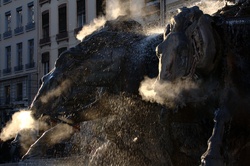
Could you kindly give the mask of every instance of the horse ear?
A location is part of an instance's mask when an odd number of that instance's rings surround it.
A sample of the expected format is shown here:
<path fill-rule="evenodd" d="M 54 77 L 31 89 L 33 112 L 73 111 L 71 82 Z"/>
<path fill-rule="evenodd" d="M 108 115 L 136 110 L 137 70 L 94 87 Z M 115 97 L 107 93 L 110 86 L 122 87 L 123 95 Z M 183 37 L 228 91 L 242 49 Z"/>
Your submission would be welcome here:
<path fill-rule="evenodd" d="M 155 53 L 156 51 L 156 55 L 159 59 L 160 58 L 160 54 L 162 54 L 162 43 L 160 43 L 156 48 Z"/>
<path fill-rule="evenodd" d="M 187 36 L 191 42 L 194 56 L 197 60 L 197 66 L 196 64 L 197 69 L 198 69 L 204 73 L 208 73 L 212 71 L 216 65 L 215 60 L 216 60 L 217 52 L 218 51 L 216 46 L 218 41 L 217 42 L 218 35 L 212 26 L 213 20 L 211 16 L 204 14 L 200 16 L 198 20 L 193 22 L 188 28 L 186 32 Z"/>
<path fill-rule="evenodd" d="M 167 25 L 164 31 L 164 40 L 165 40 L 167 36 L 171 31 L 171 27 L 172 25 L 171 24 L 167 24 Z"/>

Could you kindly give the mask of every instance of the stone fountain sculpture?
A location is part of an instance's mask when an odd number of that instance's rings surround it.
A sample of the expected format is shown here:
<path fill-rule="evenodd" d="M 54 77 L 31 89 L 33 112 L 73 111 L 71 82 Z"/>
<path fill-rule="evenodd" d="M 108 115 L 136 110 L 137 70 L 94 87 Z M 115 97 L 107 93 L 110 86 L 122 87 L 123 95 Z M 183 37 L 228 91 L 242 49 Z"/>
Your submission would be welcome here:
<path fill-rule="evenodd" d="M 88 147 L 84 147 L 84 163 L 88 165 L 175 165 L 229 165 L 236 164 L 240 165 L 249 163 L 246 157 L 250 150 L 248 128 L 249 107 L 250 67 L 250 44 L 249 23 L 250 9 L 248 0 L 232 6 L 227 6 L 212 16 L 204 14 L 198 7 L 184 8 L 174 18 L 174 22 L 167 27 L 163 42 L 163 35 L 149 36 L 143 35 L 141 25 L 135 21 L 122 17 L 116 20 L 107 22 L 104 27 L 87 36 L 80 44 L 61 54 L 55 65 L 54 69 L 43 78 L 42 84 L 30 108 L 33 112 L 33 116 L 38 119 L 49 116 L 51 120 L 57 122 L 53 127 L 45 131 L 41 136 L 30 148 L 22 159 L 46 157 L 46 150 L 56 142 L 49 142 L 58 133 L 62 133 L 61 129 L 66 126 L 67 130 L 62 130 L 68 137 L 74 134 L 73 129 L 75 125 L 85 121 L 91 121 L 92 126 L 102 126 L 99 132 L 100 136 L 95 138 L 101 142 L 99 147 L 94 147 L 90 140 Z M 166 103 L 161 105 L 142 100 L 138 92 L 140 84 L 146 75 L 151 78 L 157 77 L 158 82 L 169 82 L 173 83 L 187 80 L 196 84 L 198 88 L 179 92 L 184 99 L 184 104 L 177 102 L 170 109 Z M 213 117 L 215 111 L 215 124 L 213 127 Z M 158 74 L 158 62 L 160 65 Z"/>
<path fill-rule="evenodd" d="M 186 8 L 182 8 L 180 13 L 175 16 L 172 24 L 168 26 L 166 30 L 165 39 L 157 48 L 161 66 L 158 78 L 159 81 L 184 82 L 189 80 L 196 83 L 198 89 L 185 92 L 181 92 L 185 99 L 185 104 L 190 105 L 203 102 L 207 104 L 215 104 L 216 109 L 214 118 L 215 124 L 211 136 L 208 141 L 208 148 L 201 158 L 201 164 L 209 166 L 215 165 L 217 166 L 227 164 L 231 165 L 236 159 L 233 153 L 227 152 L 235 148 L 232 144 L 225 146 L 225 142 L 230 141 L 226 132 L 229 122 L 231 127 L 239 124 L 243 125 L 240 130 L 246 131 L 249 124 L 247 120 L 250 114 L 249 109 L 249 104 L 250 90 L 249 92 L 250 81 L 248 72 L 250 69 L 250 54 L 249 43 L 250 35 L 249 31 L 250 15 L 250 5 L 249 1 L 243 1 L 233 6 L 227 6 L 212 16 L 207 15 L 200 11 L 198 7 Z M 249 149 L 248 145 L 238 141 L 242 149 L 234 149 L 238 154 L 243 148 Z M 176 106 L 178 109 L 178 102 Z M 198 106 L 196 109 L 200 109 Z"/>

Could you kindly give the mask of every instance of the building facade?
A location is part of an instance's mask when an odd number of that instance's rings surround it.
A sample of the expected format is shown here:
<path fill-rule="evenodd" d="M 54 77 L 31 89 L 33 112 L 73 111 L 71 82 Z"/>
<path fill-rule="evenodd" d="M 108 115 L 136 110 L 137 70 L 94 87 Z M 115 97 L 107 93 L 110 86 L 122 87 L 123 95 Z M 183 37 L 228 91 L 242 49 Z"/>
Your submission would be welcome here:
<path fill-rule="evenodd" d="M 72 47 L 77 45 L 80 41 L 76 39 L 77 33 L 81 30 L 84 25 L 89 23 L 95 18 L 99 15 L 104 13 L 105 4 L 103 0 L 43 0 L 39 0 L 38 9 L 39 13 L 38 17 L 39 25 L 39 31 L 38 35 L 39 39 L 38 50 L 38 74 L 38 78 L 40 79 L 46 74 L 54 67 L 54 63 L 62 52 Z"/>
<path fill-rule="evenodd" d="M 37 1 L 35 0 L 20 1 L 8 0 L 1 0 L 0 3 L 0 122 L 2 126 L 10 117 L 12 113 L 20 109 L 25 108 L 30 104 L 37 90 L 37 54 L 36 49 L 38 41 L 37 14 Z"/>

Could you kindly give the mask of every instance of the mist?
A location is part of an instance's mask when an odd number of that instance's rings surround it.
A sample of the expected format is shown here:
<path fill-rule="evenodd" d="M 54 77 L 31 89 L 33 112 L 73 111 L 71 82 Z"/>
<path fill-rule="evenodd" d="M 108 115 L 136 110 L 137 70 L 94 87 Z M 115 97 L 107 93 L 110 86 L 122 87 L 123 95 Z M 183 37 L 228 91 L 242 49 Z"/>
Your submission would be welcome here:
<path fill-rule="evenodd" d="M 198 6 L 199 6 L 199 7 L 203 12 L 203 13 L 211 15 L 218 11 L 220 9 L 225 6 L 225 1 L 213 0 L 201 0 L 200 2 L 193 4 Z"/>
<path fill-rule="evenodd" d="M 9 139 L 14 138 L 19 132 L 20 131 L 26 129 L 31 129 L 31 130 L 36 128 L 37 126 L 37 124 L 35 120 L 31 115 L 31 111 L 27 110 L 20 110 L 20 111 L 13 114 L 11 119 L 2 130 L 0 135 L 0 139 L 4 141 L 8 140 Z"/>
<path fill-rule="evenodd" d="M 71 81 L 67 79 L 63 81 L 59 86 L 54 89 L 53 89 L 48 92 L 43 96 L 40 98 L 43 103 L 47 103 L 48 101 L 54 97 L 58 97 L 70 87 Z"/>
<path fill-rule="evenodd" d="M 109 20 L 113 20 L 120 16 L 124 16 L 125 15 L 131 18 L 132 18 L 142 24 L 143 24 L 142 13 L 143 15 L 142 9 L 144 5 L 144 0 L 132 0 L 134 1 L 130 3 L 122 1 L 114 0 L 107 0 L 106 5 L 106 14 L 105 16 L 101 16 L 97 18 L 96 18 L 88 24 L 85 25 L 77 35 L 76 38 L 81 41 L 87 36 L 104 26 L 105 22 Z"/>
<path fill-rule="evenodd" d="M 140 95 L 141 95 L 143 100 L 153 102 L 160 103 L 158 104 L 164 105 L 169 108 L 183 107 L 184 106 L 190 101 L 194 102 L 204 100 L 205 95 L 203 97 L 202 94 L 197 83 L 192 81 L 191 79 L 187 79 L 183 80 L 182 79 L 174 81 L 175 82 L 165 81 L 160 81 L 156 78 L 150 79 L 152 78 L 145 77 L 143 81 L 141 83 L 139 90 Z"/>

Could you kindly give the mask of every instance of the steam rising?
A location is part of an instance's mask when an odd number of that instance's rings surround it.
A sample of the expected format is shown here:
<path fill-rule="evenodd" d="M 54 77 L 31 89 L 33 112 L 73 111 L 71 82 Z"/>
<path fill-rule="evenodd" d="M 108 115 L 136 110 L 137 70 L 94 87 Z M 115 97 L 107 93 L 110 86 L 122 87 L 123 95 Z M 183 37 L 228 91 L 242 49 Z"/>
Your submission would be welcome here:
<path fill-rule="evenodd" d="M 49 144 L 53 145 L 64 140 L 69 138 L 74 132 L 72 126 L 66 125 L 68 124 L 58 124 L 56 127 L 51 129 L 53 133 L 53 134 L 48 135 L 51 136 L 47 140 Z"/>
<path fill-rule="evenodd" d="M 106 5 L 107 5 L 106 10 L 106 17 L 103 16 L 98 18 L 94 19 L 90 24 L 83 26 L 82 30 L 76 35 L 77 39 L 81 41 L 88 35 L 92 33 L 103 26 L 106 22 L 107 20 L 111 20 L 115 19 L 120 15 L 124 15 L 125 13 L 125 11 L 120 7 L 120 2 L 116 0 L 107 0 Z M 127 9 L 125 8 L 127 7 L 123 8 L 123 9 Z"/>
<path fill-rule="evenodd" d="M 134 1 L 130 3 L 116 0 L 107 0 L 106 3 L 106 15 L 105 17 L 103 16 L 100 17 L 95 19 L 87 25 L 83 26 L 82 30 L 77 34 L 76 38 L 81 41 L 88 35 L 89 35 L 95 31 L 100 28 L 105 24 L 107 20 L 113 20 L 117 18 L 119 16 L 125 15 L 129 16 L 134 19 L 138 21 L 138 22 L 142 21 L 141 17 L 142 13 L 142 8 L 144 4 L 144 0 L 132 0 Z"/>
<path fill-rule="evenodd" d="M 194 5 L 200 6 L 199 7 L 205 14 L 209 14 L 211 15 L 218 11 L 220 9 L 225 6 L 225 2 L 224 1 L 208 0 L 210 1 L 205 0 L 201 0 L 201 1 Z"/>
<path fill-rule="evenodd" d="M 141 85 L 139 89 L 140 94 L 144 100 L 152 102 L 156 102 L 160 104 L 165 105 L 170 108 L 175 108 L 176 106 L 180 107 L 185 106 L 187 102 L 201 99 L 198 93 L 197 94 L 198 87 L 195 83 L 189 80 L 181 80 L 174 82 L 167 82 L 169 81 L 161 82 L 156 79 L 157 78 L 151 79 L 146 77 L 141 83 Z"/>
<path fill-rule="evenodd" d="M 95 19 L 88 25 L 84 26 L 80 32 L 78 33 L 76 37 L 77 37 L 77 39 L 82 41 L 86 36 L 92 33 L 96 30 L 103 26 L 105 24 L 106 20 L 104 17 L 100 17 Z"/>
<path fill-rule="evenodd" d="M 0 139 L 4 141 L 5 141 L 16 136 L 19 131 L 25 129 L 35 129 L 37 125 L 36 121 L 32 118 L 31 113 L 31 111 L 25 110 L 21 110 L 20 112 L 16 112 L 12 117 L 12 120 L 6 124 L 6 125 L 2 130 L 1 134 L 0 135 Z"/>
<path fill-rule="evenodd" d="M 42 95 L 41 100 L 43 103 L 47 103 L 51 98 L 55 97 L 59 97 L 62 93 L 66 91 L 66 89 L 70 86 L 71 82 L 68 80 L 64 80 L 57 88 L 50 91 L 46 93 L 47 94 L 43 96 Z"/>

